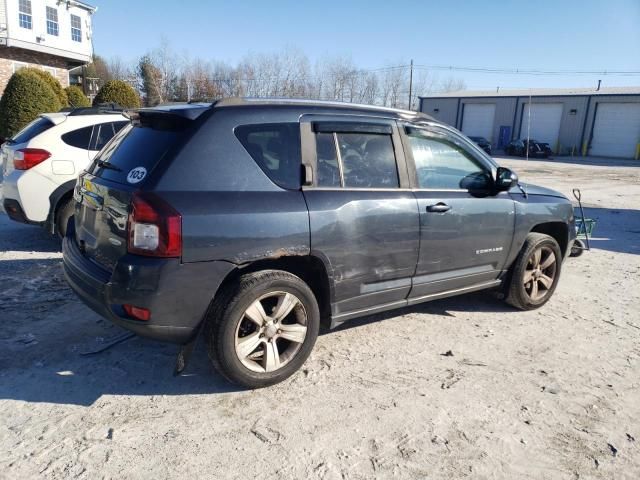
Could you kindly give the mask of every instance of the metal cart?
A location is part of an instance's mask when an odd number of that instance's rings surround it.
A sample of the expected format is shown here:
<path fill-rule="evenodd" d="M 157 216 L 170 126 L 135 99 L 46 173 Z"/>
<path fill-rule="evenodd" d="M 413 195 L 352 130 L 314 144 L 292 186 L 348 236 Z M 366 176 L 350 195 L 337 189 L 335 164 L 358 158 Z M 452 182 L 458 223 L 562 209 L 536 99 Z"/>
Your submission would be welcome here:
<path fill-rule="evenodd" d="M 596 225 L 596 220 L 588 218 L 585 218 L 583 208 L 581 202 L 581 193 L 579 189 L 573 189 L 573 194 L 578 202 L 581 218 L 576 218 L 576 231 L 577 235 L 570 253 L 570 257 L 578 257 L 586 250 L 590 250 L 590 246 L 589 239 Z"/>

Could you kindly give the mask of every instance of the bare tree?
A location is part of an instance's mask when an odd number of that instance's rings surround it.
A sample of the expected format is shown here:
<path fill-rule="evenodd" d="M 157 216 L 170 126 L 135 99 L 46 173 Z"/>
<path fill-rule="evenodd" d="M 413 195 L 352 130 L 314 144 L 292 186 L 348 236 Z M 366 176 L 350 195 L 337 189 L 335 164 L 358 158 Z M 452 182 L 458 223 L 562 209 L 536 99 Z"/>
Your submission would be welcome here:
<path fill-rule="evenodd" d="M 441 81 L 439 87 L 439 91 L 444 92 L 450 92 L 462 90 L 466 89 L 466 84 L 462 79 L 456 78 L 450 76 Z"/>
<path fill-rule="evenodd" d="M 313 98 L 382 105 L 391 107 L 406 108 L 409 102 L 409 66 L 402 62 L 374 70 L 361 69 L 350 56 L 338 56 L 322 59 L 312 68 L 306 54 L 298 49 L 289 47 L 274 53 L 249 53 L 235 65 L 217 61 L 204 61 L 198 58 L 191 60 L 186 52 L 181 56 L 174 53 L 164 38 L 159 47 L 151 51 L 139 60 L 137 69 L 138 89 L 146 95 L 149 105 L 170 101 L 208 100 L 229 96 Z M 414 70 L 411 108 L 417 108 L 419 96 L 438 90 L 449 91 L 464 88 L 464 82 L 460 79 L 450 77 L 441 82 L 427 70 Z M 118 60 L 109 69 L 109 74 L 124 77 L 131 76 L 131 70 Z"/>

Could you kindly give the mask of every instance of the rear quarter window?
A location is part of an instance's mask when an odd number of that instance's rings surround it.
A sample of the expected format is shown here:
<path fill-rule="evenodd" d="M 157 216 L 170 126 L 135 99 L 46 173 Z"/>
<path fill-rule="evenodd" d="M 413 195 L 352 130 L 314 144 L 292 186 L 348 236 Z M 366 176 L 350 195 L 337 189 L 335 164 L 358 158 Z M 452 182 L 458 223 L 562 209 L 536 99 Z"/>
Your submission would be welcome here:
<path fill-rule="evenodd" d="M 54 123 L 47 119 L 43 117 L 38 117 L 10 139 L 15 143 L 25 143 L 54 126 Z"/>
<path fill-rule="evenodd" d="M 253 159 L 271 180 L 282 188 L 291 189 L 299 189 L 301 185 L 301 152 L 299 123 L 277 123 L 275 124 L 256 124 L 239 126 L 235 128 L 235 135 Z"/>
<path fill-rule="evenodd" d="M 67 145 L 86 150 L 89 150 L 93 126 L 88 126 L 65 133 L 61 137 L 64 143 L 68 144 Z"/>

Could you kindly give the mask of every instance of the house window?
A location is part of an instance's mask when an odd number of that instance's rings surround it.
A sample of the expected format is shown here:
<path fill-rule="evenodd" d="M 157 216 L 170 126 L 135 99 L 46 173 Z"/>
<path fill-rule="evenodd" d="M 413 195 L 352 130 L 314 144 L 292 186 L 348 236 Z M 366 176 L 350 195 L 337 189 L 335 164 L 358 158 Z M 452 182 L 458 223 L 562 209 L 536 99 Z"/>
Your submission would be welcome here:
<path fill-rule="evenodd" d="M 52 7 L 46 6 L 46 15 L 47 33 L 50 35 L 58 36 L 59 34 L 58 16 L 57 9 Z"/>
<path fill-rule="evenodd" d="M 27 68 L 29 66 L 27 63 L 19 62 L 14 62 L 16 61 L 12 62 L 13 72 L 14 73 L 19 70 L 23 68 Z"/>
<path fill-rule="evenodd" d="M 19 0 L 19 23 L 20 27 L 28 29 L 32 29 L 32 15 L 31 0 Z"/>
<path fill-rule="evenodd" d="M 56 68 L 43 66 L 42 69 L 47 72 L 51 74 L 55 79 L 57 75 L 57 71 Z"/>
<path fill-rule="evenodd" d="M 71 36 L 73 41 L 80 42 L 82 41 L 81 36 L 82 36 L 81 25 L 81 21 L 80 17 L 72 14 L 71 17 Z"/>

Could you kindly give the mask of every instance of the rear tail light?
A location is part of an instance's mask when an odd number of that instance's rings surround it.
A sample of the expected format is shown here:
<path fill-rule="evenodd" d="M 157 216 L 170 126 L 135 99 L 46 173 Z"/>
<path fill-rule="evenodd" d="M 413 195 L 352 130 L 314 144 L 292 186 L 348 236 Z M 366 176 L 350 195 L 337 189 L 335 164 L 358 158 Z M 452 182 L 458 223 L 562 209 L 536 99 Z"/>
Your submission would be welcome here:
<path fill-rule="evenodd" d="M 148 321 L 150 319 L 151 313 L 149 309 L 128 304 L 124 304 L 123 307 L 128 316 L 138 320 Z"/>
<path fill-rule="evenodd" d="M 182 223 L 181 215 L 163 200 L 154 194 L 137 192 L 133 194 L 131 211 L 128 220 L 128 251 L 135 254 L 159 257 L 180 257 L 182 252 L 182 235 L 181 231 Z"/>
<path fill-rule="evenodd" d="M 13 162 L 15 170 L 27 170 L 39 164 L 49 158 L 52 155 L 47 151 L 42 149 L 30 148 L 23 148 L 25 149 L 20 149 L 14 152 Z"/>

